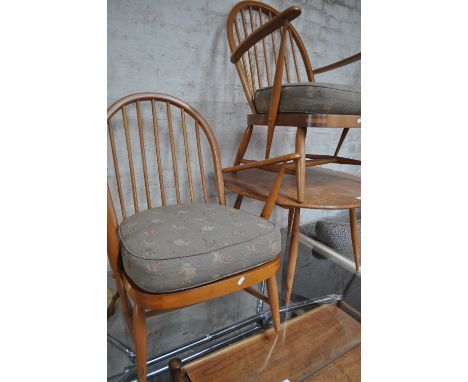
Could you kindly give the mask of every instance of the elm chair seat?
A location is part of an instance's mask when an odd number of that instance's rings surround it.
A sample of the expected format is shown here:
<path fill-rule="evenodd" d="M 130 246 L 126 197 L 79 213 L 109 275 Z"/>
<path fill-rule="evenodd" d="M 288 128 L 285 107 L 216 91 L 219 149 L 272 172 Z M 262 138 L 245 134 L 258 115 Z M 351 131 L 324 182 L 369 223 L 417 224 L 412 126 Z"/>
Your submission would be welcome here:
<path fill-rule="evenodd" d="M 256 267 L 269 261 L 276 257 L 280 251 L 281 245 L 279 230 L 274 224 L 262 218 L 243 211 L 216 204 L 196 204 L 185 206 L 181 205 L 153 208 L 136 214 L 124 220 L 118 228 L 123 264 L 126 273 L 138 287 L 148 292 L 161 293 L 178 291 L 209 283 Z"/>
<path fill-rule="evenodd" d="M 302 83 L 298 83 L 282 85 L 279 107 L 279 113 L 306 113 L 329 114 L 360 115 L 361 111 L 360 91 L 350 86 L 316 82 L 306 82 Z M 272 91 L 272 87 L 261 88 L 256 91 L 254 101 L 257 113 L 261 114 L 265 114 L 269 113 L 270 102 Z"/>

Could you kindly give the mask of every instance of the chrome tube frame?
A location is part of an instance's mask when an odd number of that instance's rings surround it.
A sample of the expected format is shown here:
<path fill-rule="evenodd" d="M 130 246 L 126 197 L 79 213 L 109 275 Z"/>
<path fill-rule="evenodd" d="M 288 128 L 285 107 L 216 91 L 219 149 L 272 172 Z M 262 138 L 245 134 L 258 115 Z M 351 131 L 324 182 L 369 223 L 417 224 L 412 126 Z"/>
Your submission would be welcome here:
<path fill-rule="evenodd" d="M 147 366 L 150 367 L 164 361 L 175 357 L 200 346 L 214 341 L 245 327 L 254 324 L 256 326 L 244 330 L 208 347 L 190 355 L 181 358 L 183 364 L 192 361 L 241 339 L 258 332 L 263 331 L 272 325 L 271 311 L 260 311 L 255 315 L 185 344 L 160 355 L 157 355 L 147 361 Z M 316 305 L 326 304 L 336 302 L 342 300 L 342 295 L 334 294 L 323 296 L 289 304 L 289 305 L 280 307 L 280 313 L 290 312 L 298 309 Z M 108 334 L 108 340 L 120 350 L 126 353 L 131 363 L 122 373 L 111 378 L 119 377 L 115 382 L 120 382 L 129 381 L 129 378 L 134 378 L 136 370 L 135 357 L 134 351 Z M 168 366 L 166 365 L 152 371 L 147 374 L 148 377 L 157 375 L 168 371 Z"/>
<path fill-rule="evenodd" d="M 257 299 L 256 313 L 259 314 L 262 312 L 263 312 L 264 302 L 263 300 L 259 299 Z M 260 284 L 259 286 L 259 290 L 264 296 L 266 282 L 264 279 Z"/>

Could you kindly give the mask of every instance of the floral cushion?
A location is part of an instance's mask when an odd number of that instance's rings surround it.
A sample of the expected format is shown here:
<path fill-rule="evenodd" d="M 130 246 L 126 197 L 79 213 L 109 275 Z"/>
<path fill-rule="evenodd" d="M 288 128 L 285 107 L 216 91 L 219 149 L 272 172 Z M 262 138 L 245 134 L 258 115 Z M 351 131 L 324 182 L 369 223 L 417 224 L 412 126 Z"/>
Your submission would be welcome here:
<path fill-rule="evenodd" d="M 299 83 L 287 84 L 282 86 L 279 108 L 279 113 L 314 113 L 359 115 L 361 111 L 360 91 L 346 85 L 338 85 L 326 83 L 314 82 Z M 255 104 L 257 113 L 269 113 L 270 100 L 272 92 L 272 87 L 267 87 L 258 89 L 255 95 Z"/>
<path fill-rule="evenodd" d="M 133 282 L 145 291 L 159 293 L 177 291 L 208 283 L 255 267 L 271 260 L 279 254 L 281 246 L 279 230 L 270 222 L 252 214 L 224 206 L 212 204 L 197 204 L 186 206 L 172 206 L 153 208 L 136 214 L 124 220 L 121 224 L 118 231 L 121 244 L 121 251 L 124 269 Z"/>

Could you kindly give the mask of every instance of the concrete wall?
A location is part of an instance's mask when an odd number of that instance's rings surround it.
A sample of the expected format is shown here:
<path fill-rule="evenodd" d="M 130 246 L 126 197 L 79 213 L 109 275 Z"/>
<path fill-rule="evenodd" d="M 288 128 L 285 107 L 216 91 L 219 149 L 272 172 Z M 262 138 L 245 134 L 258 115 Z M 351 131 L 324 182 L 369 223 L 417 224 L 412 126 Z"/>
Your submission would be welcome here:
<path fill-rule="evenodd" d="M 167 93 L 182 99 L 197 108 L 210 124 L 218 139 L 223 165 L 232 164 L 236 149 L 245 127 L 246 115 L 249 110 L 235 67 L 230 62 L 226 31 L 227 16 L 237 0 L 141 0 L 137 1 L 111 0 L 108 4 L 108 104 L 129 93 L 148 91 Z M 269 0 L 268 3 L 280 10 L 292 5 L 298 5 L 304 12 L 293 23 L 302 36 L 314 67 L 322 66 L 360 51 L 360 0 L 337 0 L 333 1 L 317 0 Z M 316 153 L 333 153 L 341 131 L 315 129 L 308 134 L 307 147 Z M 317 76 L 316 80 L 360 86 L 360 63 L 356 63 L 331 73 Z M 293 151 L 294 129 L 276 133 L 272 155 Z M 360 131 L 354 129 L 348 136 L 341 154 L 360 159 Z M 264 151 L 266 129 L 256 129 L 248 153 L 249 158 L 261 158 Z M 303 211 L 301 222 L 306 223 L 326 214 L 324 211 Z M 287 220 L 285 211 L 277 208 L 272 218 L 283 225 Z M 257 213 L 262 206 L 257 202 L 249 201 L 242 207 Z M 361 172 L 359 167 L 342 166 L 341 169 L 355 173 Z M 229 201 L 232 206 L 233 199 L 231 194 Z M 144 198 L 144 190 L 140 195 Z"/>

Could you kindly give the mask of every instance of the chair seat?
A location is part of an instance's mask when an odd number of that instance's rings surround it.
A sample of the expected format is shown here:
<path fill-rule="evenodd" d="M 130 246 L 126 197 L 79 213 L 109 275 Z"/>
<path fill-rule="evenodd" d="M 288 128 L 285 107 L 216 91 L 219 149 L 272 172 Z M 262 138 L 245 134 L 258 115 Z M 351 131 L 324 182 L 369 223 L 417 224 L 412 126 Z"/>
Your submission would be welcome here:
<path fill-rule="evenodd" d="M 279 109 L 279 113 L 307 113 L 330 114 L 360 115 L 361 111 L 360 91 L 346 85 L 337 85 L 328 83 L 312 82 L 306 82 L 302 83 L 288 84 L 282 86 Z M 255 106 L 258 114 L 265 114 L 269 112 L 270 100 L 272 92 L 272 87 L 265 87 L 257 90 L 255 94 Z"/>
<path fill-rule="evenodd" d="M 161 293 L 178 291 L 209 283 L 227 276 L 248 270 L 272 260 L 280 252 L 281 244 L 279 231 L 274 224 L 250 213 L 214 204 L 195 204 L 186 206 L 172 206 L 153 208 L 136 214 L 124 220 L 118 230 L 121 246 L 123 265 L 126 273 L 138 287 L 148 292 Z"/>

